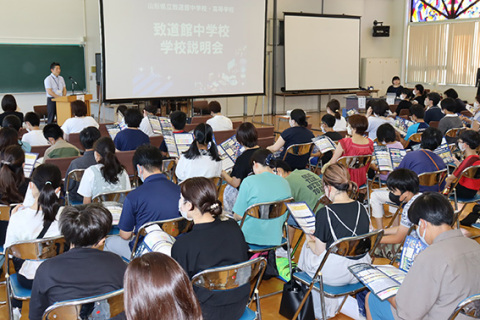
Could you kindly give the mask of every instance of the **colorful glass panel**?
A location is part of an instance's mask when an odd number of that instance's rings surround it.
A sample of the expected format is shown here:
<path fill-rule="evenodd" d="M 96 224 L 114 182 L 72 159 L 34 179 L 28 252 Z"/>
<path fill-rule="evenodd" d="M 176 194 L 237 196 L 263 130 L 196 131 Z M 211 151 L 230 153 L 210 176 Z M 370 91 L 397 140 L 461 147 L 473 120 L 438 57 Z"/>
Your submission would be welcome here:
<path fill-rule="evenodd" d="M 440 21 L 450 19 L 463 19 L 480 18 L 480 0 L 411 0 L 411 21 L 414 22 Z"/>

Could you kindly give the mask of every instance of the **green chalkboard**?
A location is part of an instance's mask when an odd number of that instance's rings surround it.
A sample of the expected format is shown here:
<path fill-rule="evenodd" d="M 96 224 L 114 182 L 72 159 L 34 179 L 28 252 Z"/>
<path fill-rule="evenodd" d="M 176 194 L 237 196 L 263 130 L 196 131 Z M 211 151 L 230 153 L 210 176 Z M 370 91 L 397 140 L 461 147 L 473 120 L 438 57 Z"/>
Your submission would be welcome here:
<path fill-rule="evenodd" d="M 26 45 L 0 44 L 0 93 L 30 92 L 44 92 L 44 80 L 50 73 L 50 64 L 55 61 L 60 63 L 61 67 L 61 75 L 64 77 L 68 92 L 71 90 L 71 85 L 70 76 L 74 78 L 79 84 L 75 86 L 75 90 L 82 91 L 86 88 L 85 73 L 84 46 L 79 45 Z"/>

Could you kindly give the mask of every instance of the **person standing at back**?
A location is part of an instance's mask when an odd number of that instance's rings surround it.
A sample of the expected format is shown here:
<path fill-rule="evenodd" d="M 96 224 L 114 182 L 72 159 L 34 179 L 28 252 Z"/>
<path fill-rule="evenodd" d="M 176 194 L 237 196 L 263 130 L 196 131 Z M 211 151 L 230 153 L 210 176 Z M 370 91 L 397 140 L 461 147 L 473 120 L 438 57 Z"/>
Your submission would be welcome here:
<path fill-rule="evenodd" d="M 233 125 L 231 120 L 227 117 L 221 114 L 221 106 L 219 102 L 217 101 L 211 101 L 209 104 L 209 109 L 212 116 L 212 118 L 208 120 L 207 121 L 206 123 L 210 125 L 214 131 L 232 130 L 233 129 Z"/>
<path fill-rule="evenodd" d="M 67 92 L 65 83 L 64 79 L 61 75 L 60 77 L 61 69 L 59 62 L 53 62 L 50 66 L 51 74 L 45 78 L 44 83 L 45 88 L 47 97 L 47 102 L 48 124 L 53 123 L 55 119 L 56 113 L 56 102 L 51 99 L 58 98 L 62 96 L 66 96 Z"/>

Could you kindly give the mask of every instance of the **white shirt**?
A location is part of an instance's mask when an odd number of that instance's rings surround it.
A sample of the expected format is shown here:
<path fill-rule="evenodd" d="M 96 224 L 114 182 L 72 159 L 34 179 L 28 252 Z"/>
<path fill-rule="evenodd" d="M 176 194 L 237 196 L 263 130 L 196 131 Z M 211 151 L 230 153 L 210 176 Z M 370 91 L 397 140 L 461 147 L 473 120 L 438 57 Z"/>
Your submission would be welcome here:
<path fill-rule="evenodd" d="M 216 115 L 212 118 L 206 121 L 206 123 L 210 125 L 214 131 L 232 130 L 233 129 L 233 125 L 231 120 L 227 117 L 222 115 L 217 115 Z"/>
<path fill-rule="evenodd" d="M 22 140 L 20 141 L 30 144 L 30 146 L 40 146 L 49 145 L 49 144 L 48 140 L 44 137 L 43 132 L 42 130 L 33 130 L 31 131 L 26 133 L 22 136 Z"/>
<path fill-rule="evenodd" d="M 63 88 L 65 88 L 66 87 L 64 79 L 62 76 L 57 76 L 59 77 L 54 76 L 52 72 L 48 77 L 45 78 L 44 83 L 45 88 L 47 96 L 48 97 L 54 97 L 50 95 L 49 96 L 47 89 L 52 89 L 52 91 L 58 95 L 62 96 L 63 94 Z"/>
<path fill-rule="evenodd" d="M 89 197 L 93 198 L 99 194 L 109 192 L 122 191 L 131 189 L 130 180 L 128 174 L 125 169 L 120 173 L 118 182 L 114 184 L 107 182 L 103 177 L 100 170 L 103 166 L 103 164 L 96 164 L 86 169 L 83 175 L 78 189 L 78 193 L 84 197 Z"/>
<path fill-rule="evenodd" d="M 377 131 L 378 127 L 385 123 L 390 123 L 393 127 L 394 121 L 392 118 L 386 118 L 374 116 L 370 116 L 369 118 L 368 116 L 368 129 L 365 131 L 368 132 L 368 138 L 372 140 L 372 141 L 376 139 L 377 137 Z"/>
<path fill-rule="evenodd" d="M 144 117 L 141 122 L 139 128 L 140 130 L 150 137 L 154 135 L 154 133 L 149 121 L 148 117 Z"/>
<path fill-rule="evenodd" d="M 347 122 L 346 120 L 342 115 L 340 119 L 336 119 L 335 124 L 333 128 L 333 130 L 337 132 L 342 131 L 347 131 Z"/>
<path fill-rule="evenodd" d="M 67 119 L 61 127 L 65 134 L 75 133 L 79 133 L 85 128 L 90 127 L 94 127 L 99 128 L 99 125 L 93 117 L 89 116 L 86 116 L 82 117 L 75 117 Z"/>
<path fill-rule="evenodd" d="M 213 160 L 208 154 L 203 154 L 198 157 L 194 159 L 187 159 L 183 154 L 179 160 L 175 172 L 178 179 L 182 181 L 194 177 L 205 177 L 207 178 L 220 177 L 222 169 L 222 162 Z"/>

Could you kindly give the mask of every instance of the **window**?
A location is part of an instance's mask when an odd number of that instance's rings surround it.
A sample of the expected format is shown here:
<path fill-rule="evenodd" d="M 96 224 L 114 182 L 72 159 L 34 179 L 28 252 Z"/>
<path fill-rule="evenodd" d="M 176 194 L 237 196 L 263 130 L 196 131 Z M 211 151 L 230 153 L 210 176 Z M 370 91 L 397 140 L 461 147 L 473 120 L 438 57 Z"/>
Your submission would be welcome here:
<path fill-rule="evenodd" d="M 454 19 L 459 19 L 480 18 L 480 0 L 411 0 L 411 22 L 417 22 L 438 21 Z"/>

